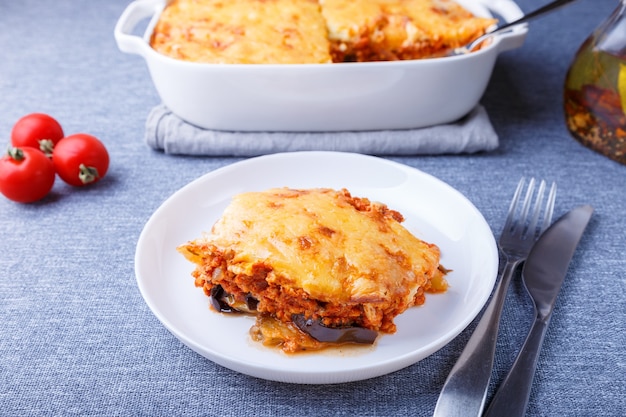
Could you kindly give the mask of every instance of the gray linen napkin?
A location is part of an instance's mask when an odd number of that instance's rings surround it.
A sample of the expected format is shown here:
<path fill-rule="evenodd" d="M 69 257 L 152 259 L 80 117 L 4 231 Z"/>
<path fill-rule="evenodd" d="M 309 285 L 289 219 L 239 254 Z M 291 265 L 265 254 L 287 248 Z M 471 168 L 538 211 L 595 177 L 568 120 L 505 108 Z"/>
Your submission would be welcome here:
<path fill-rule="evenodd" d="M 152 109 L 146 121 L 145 141 L 151 147 L 169 154 L 217 156 L 255 156 L 281 152 L 313 150 L 341 151 L 377 155 L 403 155 L 436 154 L 471 153 L 494 150 L 498 147 L 498 137 L 492 126 L 485 109 L 479 105 L 466 116 L 453 123 L 418 129 L 369 131 L 325 132 L 246 132 L 208 130 L 189 124 L 172 113 L 168 108 L 161 104 Z"/>

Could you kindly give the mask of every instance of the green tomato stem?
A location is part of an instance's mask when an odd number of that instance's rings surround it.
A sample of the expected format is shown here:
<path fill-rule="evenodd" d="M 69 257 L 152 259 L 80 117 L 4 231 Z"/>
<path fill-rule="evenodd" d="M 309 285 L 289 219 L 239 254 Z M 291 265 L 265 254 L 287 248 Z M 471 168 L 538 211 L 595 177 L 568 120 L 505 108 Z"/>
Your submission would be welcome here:
<path fill-rule="evenodd" d="M 24 154 L 22 150 L 22 149 L 14 147 L 9 147 L 7 151 L 8 156 L 14 160 L 16 161 L 20 161 L 24 160 Z"/>
<path fill-rule="evenodd" d="M 83 184 L 88 184 L 94 181 L 100 177 L 98 171 L 95 167 L 87 166 L 83 165 L 85 164 L 80 164 L 79 169 L 79 178 Z"/>
<path fill-rule="evenodd" d="M 50 158 L 52 157 L 54 147 L 54 143 L 52 140 L 48 139 L 42 139 L 38 141 L 40 150 L 47 156 Z"/>

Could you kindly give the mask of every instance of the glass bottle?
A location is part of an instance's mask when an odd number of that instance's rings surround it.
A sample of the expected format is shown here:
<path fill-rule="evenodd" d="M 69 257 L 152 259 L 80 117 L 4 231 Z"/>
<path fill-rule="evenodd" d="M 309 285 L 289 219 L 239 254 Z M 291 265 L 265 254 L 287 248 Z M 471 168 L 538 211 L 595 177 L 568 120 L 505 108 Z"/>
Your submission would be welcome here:
<path fill-rule="evenodd" d="M 564 89 L 564 108 L 567 127 L 574 138 L 586 146 L 622 164 L 626 164 L 626 0 L 621 0 L 616 10 L 586 40 L 579 49 L 567 73 Z"/>

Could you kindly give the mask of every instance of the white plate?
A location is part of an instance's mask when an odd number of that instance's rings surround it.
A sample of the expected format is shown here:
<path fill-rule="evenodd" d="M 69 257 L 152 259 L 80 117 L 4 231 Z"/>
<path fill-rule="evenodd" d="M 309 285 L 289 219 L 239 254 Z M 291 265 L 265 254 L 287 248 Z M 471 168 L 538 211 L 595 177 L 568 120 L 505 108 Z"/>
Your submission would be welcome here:
<path fill-rule="evenodd" d="M 479 312 L 490 295 L 497 275 L 498 261 L 497 247 L 491 230 L 479 211 L 462 194 L 443 182 L 414 168 L 379 158 L 357 154 L 329 152 L 298 152 L 271 155 L 245 160 L 211 172 L 185 186 L 162 204 L 150 218 L 141 234 L 136 248 L 135 267 L 139 289 L 149 307 L 166 328 L 191 349 L 220 365 L 251 376 L 283 382 L 316 384 L 348 382 L 384 375 L 415 363 L 438 350 L 459 334 Z M 209 309 L 209 299 L 194 284 L 190 274 L 194 267 L 175 250 L 176 246 L 198 237 L 218 219 L 234 194 L 281 186 L 308 188 L 319 187 L 346 188 L 354 195 L 385 203 L 405 216 L 405 226 L 417 236 L 441 247 L 443 265 L 452 270 L 448 276 L 450 287 L 446 294 L 428 294 L 425 305 L 410 309 L 395 319 L 398 330 L 396 334 L 380 336 L 375 345 L 364 347 L 345 347 L 322 352 L 288 355 L 250 340 L 248 331 L 254 321 L 252 317 L 220 314 Z"/>

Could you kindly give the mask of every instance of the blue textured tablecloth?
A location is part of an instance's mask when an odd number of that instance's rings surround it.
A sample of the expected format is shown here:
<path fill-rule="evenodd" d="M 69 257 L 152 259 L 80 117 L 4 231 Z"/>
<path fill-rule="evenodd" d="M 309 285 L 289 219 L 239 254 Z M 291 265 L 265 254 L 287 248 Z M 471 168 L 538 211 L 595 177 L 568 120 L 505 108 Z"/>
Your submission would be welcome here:
<path fill-rule="evenodd" d="M 118 52 L 112 30 L 128 0 L 0 1 L 0 9 L 0 137 L 8 143 L 11 126 L 22 115 L 36 111 L 50 113 L 62 123 L 67 133 L 87 132 L 102 138 L 111 153 L 111 170 L 102 182 L 92 188 L 74 189 L 58 181 L 49 197 L 33 205 L 19 205 L 0 197 L 0 415 L 91 415 L 334 416 L 426 416 L 432 414 L 441 386 L 472 331 L 474 323 L 447 346 L 421 362 L 386 376 L 360 382 L 328 386 L 289 385 L 251 378 L 220 367 L 185 347 L 158 322 L 142 299 L 135 281 L 133 260 L 137 239 L 147 219 L 167 197 L 196 177 L 241 159 L 168 156 L 149 149 L 143 141 L 145 118 L 159 100 L 141 58 Z M 619 4 L 616 0 L 582 0 L 560 12 L 532 23 L 525 47 L 500 55 L 489 87 L 482 101 L 501 140 L 497 151 L 476 155 L 392 158 L 443 179 L 468 197 L 480 209 L 495 233 L 499 235 L 510 194 L 522 174 L 558 181 L 557 215 L 585 202 L 595 206 L 596 212 L 572 262 L 538 364 L 528 411 L 529 416 L 626 416 L 626 168 L 574 142 L 564 127 L 562 111 L 562 84 L 567 67 L 581 41 Z M 491 391 L 502 380 L 521 343 L 532 318 L 532 308 L 517 278 L 506 302 Z M 522 10 L 529 11 L 545 3 L 538 0 L 518 0 Z"/>

